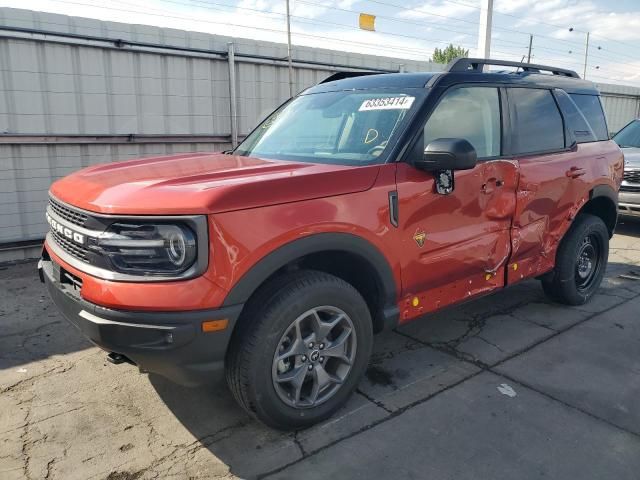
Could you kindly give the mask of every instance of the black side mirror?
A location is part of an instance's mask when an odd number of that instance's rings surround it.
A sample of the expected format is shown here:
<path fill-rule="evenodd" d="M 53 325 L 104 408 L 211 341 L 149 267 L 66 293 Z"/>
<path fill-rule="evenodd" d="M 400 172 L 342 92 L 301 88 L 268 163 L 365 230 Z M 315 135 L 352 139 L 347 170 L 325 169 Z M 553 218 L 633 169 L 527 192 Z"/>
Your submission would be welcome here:
<path fill-rule="evenodd" d="M 414 166 L 419 169 L 430 172 L 448 170 L 463 170 L 472 169 L 476 166 L 477 160 L 477 154 L 474 148 L 467 140 L 458 138 L 440 138 L 430 142 L 425 149 L 422 158 L 414 161 Z"/>

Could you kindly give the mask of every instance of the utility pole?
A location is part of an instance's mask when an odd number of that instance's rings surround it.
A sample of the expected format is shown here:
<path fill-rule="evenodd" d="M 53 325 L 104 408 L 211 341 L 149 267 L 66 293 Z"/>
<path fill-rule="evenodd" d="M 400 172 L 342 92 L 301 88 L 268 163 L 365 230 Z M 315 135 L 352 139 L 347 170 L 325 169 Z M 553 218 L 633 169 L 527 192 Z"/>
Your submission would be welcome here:
<path fill-rule="evenodd" d="M 237 104 L 236 79 L 235 56 L 234 42 L 227 42 L 228 50 L 228 54 L 229 84 L 230 111 L 231 123 L 231 138 L 232 148 L 235 149 L 238 145 L 238 127 Z"/>
<path fill-rule="evenodd" d="M 490 50 L 491 38 L 492 24 L 493 4 L 493 0 L 481 0 L 481 6 L 479 27 L 478 44 L 477 51 L 478 49 L 478 56 L 486 59 L 490 58 Z"/>
<path fill-rule="evenodd" d="M 527 62 L 528 63 L 532 62 L 531 61 L 532 43 L 533 39 L 533 35 L 531 34 L 530 34 L 528 51 Z"/>
<path fill-rule="evenodd" d="M 586 79 L 587 66 L 588 58 L 589 42 L 590 32 L 587 32 L 586 35 L 585 57 L 584 60 L 584 67 L 583 78 Z"/>
<path fill-rule="evenodd" d="M 294 96 L 293 79 L 292 52 L 291 39 L 290 9 L 290 0 L 286 0 L 286 9 L 287 31 L 287 41 L 288 63 L 289 94 L 290 98 Z"/>

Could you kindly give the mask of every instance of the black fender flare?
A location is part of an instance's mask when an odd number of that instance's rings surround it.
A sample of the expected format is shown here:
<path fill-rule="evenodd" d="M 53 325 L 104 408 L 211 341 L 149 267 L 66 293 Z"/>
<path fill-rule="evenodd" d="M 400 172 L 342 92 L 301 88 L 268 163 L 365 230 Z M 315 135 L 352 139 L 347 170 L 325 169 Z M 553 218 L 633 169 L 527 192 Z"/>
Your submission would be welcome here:
<path fill-rule="evenodd" d="M 616 207 L 618 203 L 618 192 L 608 185 L 597 185 L 591 190 L 589 195 L 590 199 L 598 197 L 606 197 L 610 199 Z"/>
<path fill-rule="evenodd" d="M 378 286 L 383 296 L 382 307 L 382 315 L 385 327 L 395 326 L 399 318 L 399 310 L 396 303 L 397 289 L 392 269 L 387 260 L 378 248 L 367 240 L 359 236 L 347 233 L 318 233 L 295 240 L 281 246 L 261 259 L 247 272 L 236 283 L 228 293 L 223 303 L 223 307 L 245 303 L 258 288 L 272 275 L 281 268 L 309 254 L 331 251 L 344 252 L 356 255 L 369 264 L 376 273 Z"/>
<path fill-rule="evenodd" d="M 613 209 L 614 215 L 608 224 L 605 220 L 611 237 L 614 233 L 618 218 L 618 200 L 619 196 L 617 191 L 609 185 L 602 185 L 596 185 L 589 193 L 589 202 L 596 199 L 608 201 Z"/>

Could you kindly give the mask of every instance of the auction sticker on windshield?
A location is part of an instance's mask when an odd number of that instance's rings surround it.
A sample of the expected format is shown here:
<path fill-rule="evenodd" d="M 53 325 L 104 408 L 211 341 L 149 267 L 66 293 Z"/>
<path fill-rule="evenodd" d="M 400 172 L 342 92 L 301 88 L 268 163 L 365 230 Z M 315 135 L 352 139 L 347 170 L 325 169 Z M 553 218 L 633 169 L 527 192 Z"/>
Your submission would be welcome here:
<path fill-rule="evenodd" d="M 409 109 L 412 105 L 415 99 L 413 96 L 402 96 L 398 97 L 390 97 L 369 99 L 364 101 L 358 111 L 380 110 L 403 109 Z"/>

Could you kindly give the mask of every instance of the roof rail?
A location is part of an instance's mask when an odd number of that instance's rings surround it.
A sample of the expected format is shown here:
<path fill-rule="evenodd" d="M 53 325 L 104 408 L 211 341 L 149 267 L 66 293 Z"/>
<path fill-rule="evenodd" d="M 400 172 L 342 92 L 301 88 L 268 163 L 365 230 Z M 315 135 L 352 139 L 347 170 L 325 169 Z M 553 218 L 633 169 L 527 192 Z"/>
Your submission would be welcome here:
<path fill-rule="evenodd" d="M 357 77 L 385 73 L 390 73 L 392 72 L 376 71 L 342 71 L 333 74 L 318 83 L 322 84 L 343 79 Z"/>
<path fill-rule="evenodd" d="M 552 73 L 553 75 L 564 76 L 574 78 L 580 78 L 578 74 L 573 70 L 565 69 L 542 65 L 510 61 L 475 58 L 456 58 L 449 63 L 445 68 L 445 72 L 482 72 L 485 65 L 505 66 L 521 68 L 524 72 L 535 73 L 539 73 L 543 71 Z"/>

